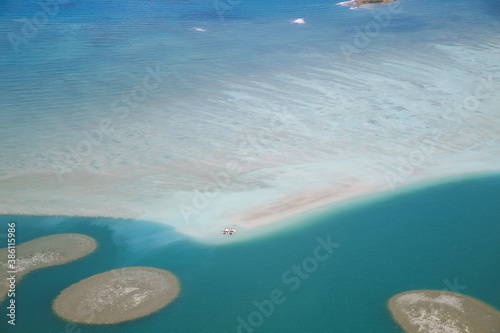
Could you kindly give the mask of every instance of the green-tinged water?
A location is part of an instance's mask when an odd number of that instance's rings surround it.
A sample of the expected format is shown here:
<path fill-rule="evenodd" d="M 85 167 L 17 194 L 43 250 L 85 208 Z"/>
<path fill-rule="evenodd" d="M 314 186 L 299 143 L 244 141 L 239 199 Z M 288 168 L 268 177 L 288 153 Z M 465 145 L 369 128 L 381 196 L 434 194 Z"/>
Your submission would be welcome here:
<path fill-rule="evenodd" d="M 195 242 L 162 225 L 141 221 L 128 221 L 97 218 L 2 216 L 0 220 L 6 233 L 7 222 L 16 221 L 17 227 L 16 236 L 19 242 L 50 234 L 70 232 L 81 233 L 94 237 L 98 242 L 99 248 L 89 256 L 69 264 L 36 271 L 26 276 L 16 289 L 16 326 L 8 325 L 4 301 L 0 332 L 89 332 L 187 332 L 238 332 L 238 316 L 246 323 L 239 332 L 373 332 L 398 333 L 402 330 L 394 323 L 386 306 L 387 300 L 396 293 L 416 289 L 434 289 L 460 292 L 500 308 L 500 176 L 488 176 L 448 183 L 361 204 L 339 213 L 334 211 L 303 227 L 242 243 L 223 246 L 210 246 Z M 61 290 L 89 276 L 115 268 L 138 265 L 158 267 L 172 271 L 180 278 L 182 290 L 179 297 L 168 307 L 143 319 L 111 326 L 68 325 L 52 312 L 51 303 Z M 319 247 L 318 238 L 335 243 L 332 254 Z M 258 313 L 254 300 L 262 304 L 264 315 Z M 305 266 L 294 272 L 293 265 Z M 278 303 L 269 307 L 271 297 Z"/>

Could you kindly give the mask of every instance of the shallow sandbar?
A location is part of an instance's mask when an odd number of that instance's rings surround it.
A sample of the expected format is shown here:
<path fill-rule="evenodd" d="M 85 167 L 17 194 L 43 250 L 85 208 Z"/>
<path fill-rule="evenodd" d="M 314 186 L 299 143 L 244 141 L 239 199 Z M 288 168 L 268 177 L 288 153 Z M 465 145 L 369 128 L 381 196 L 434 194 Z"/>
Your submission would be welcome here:
<path fill-rule="evenodd" d="M 98 274 L 83 280 L 63 290 L 54 302 L 53 309 L 61 318 L 74 322 L 90 324 L 113 324 L 134 319 L 148 315 L 166 306 L 176 298 L 180 291 L 180 284 L 176 276 L 165 270 L 149 267 L 128 267 Z"/>
<path fill-rule="evenodd" d="M 41 237 L 20 244 L 15 247 L 15 267 L 13 268 L 8 265 L 8 248 L 0 249 L 0 289 L 0 303 L 9 291 L 9 283 L 7 279 L 9 275 L 6 271 L 16 271 L 15 280 L 17 285 L 22 277 L 32 271 L 42 268 L 64 264 L 76 260 L 89 254 L 95 250 L 97 246 L 96 240 L 88 236 L 80 234 L 59 234 Z"/>
<path fill-rule="evenodd" d="M 389 301 L 389 307 L 395 319 L 406 332 L 413 333 L 421 332 L 436 333 L 440 332 L 455 333 L 483 333 L 485 332 L 496 333 L 500 332 L 500 312 L 488 305 L 476 299 L 463 295 L 445 291 L 425 290 L 418 290 L 406 292 L 393 296 Z"/>

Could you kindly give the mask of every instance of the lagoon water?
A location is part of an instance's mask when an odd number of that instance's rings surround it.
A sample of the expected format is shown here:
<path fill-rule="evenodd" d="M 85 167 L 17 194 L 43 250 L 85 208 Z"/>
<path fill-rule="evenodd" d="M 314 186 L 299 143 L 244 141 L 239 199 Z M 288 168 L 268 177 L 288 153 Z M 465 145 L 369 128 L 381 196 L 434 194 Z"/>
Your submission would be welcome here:
<path fill-rule="evenodd" d="M 82 233 L 96 238 L 99 249 L 79 261 L 30 273 L 18 286 L 16 327 L 8 326 L 2 303 L 0 332 L 44 333 L 79 332 L 55 316 L 50 305 L 61 290 L 89 276 L 124 266 L 153 266 L 171 271 L 181 279 L 181 295 L 170 306 L 146 318 L 113 326 L 77 325 L 83 333 L 175 332 L 180 333 L 237 332 L 238 318 L 257 320 L 255 302 L 269 299 L 273 290 L 280 290 L 285 300 L 253 330 L 267 333 L 290 332 L 400 332 L 385 304 L 393 294 L 414 289 L 446 289 L 467 294 L 500 309 L 500 176 L 464 179 L 410 192 L 399 192 L 308 217 L 301 223 L 245 242 L 210 246 L 175 231 L 186 224 L 179 215 L 178 204 L 192 199 L 192 192 L 206 185 L 207 171 L 235 159 L 247 170 L 202 214 L 206 225 L 284 193 L 323 186 L 326 178 L 378 180 L 397 172 L 399 160 L 418 149 L 435 150 L 413 174 L 404 177 L 458 175 L 473 171 L 498 170 L 498 112 L 500 84 L 500 3 L 496 0 L 403 0 L 366 9 L 351 10 L 326 0 L 288 1 L 125 0 L 47 1 L 46 15 L 38 2 L 5 1 L 0 6 L 0 213 L 135 217 L 127 220 L 101 218 L 0 215 L 0 226 L 16 221 L 18 242 L 56 233 Z M 284 280 L 292 266 L 312 256 L 320 238 L 329 238 L 340 246 L 305 279 Z M 271 122 L 278 128 L 267 143 L 251 147 L 245 130 L 268 128 Z M 103 120 L 110 121 L 114 132 L 101 131 Z M 301 17 L 305 24 L 291 23 Z M 27 27 L 37 21 L 36 31 Z"/>
<path fill-rule="evenodd" d="M 38 3 L 4 1 L 0 10 L 0 96 L 2 100 L 0 130 L 1 153 L 0 177 L 20 176 L 34 171 L 47 173 L 55 180 L 68 182 L 70 172 L 100 174 L 113 170 L 141 169 L 172 163 L 181 158 L 193 162 L 202 160 L 213 164 L 228 156 L 250 158 L 240 142 L 242 130 L 268 126 L 272 122 L 280 128 L 269 148 L 258 150 L 255 155 L 278 151 L 286 155 L 274 164 L 317 162 L 351 152 L 349 141 L 374 142 L 390 154 L 398 154 L 415 140 L 437 136 L 429 130 L 437 126 L 439 136 L 448 140 L 445 151 L 486 145 L 488 150 L 495 149 L 496 138 L 487 130 L 494 122 L 495 101 L 491 96 L 498 84 L 498 39 L 500 6 L 496 0 L 405 0 L 355 11 L 326 0 L 291 1 L 209 1 L 197 0 L 175 1 L 61 1 L 46 1 L 53 6 L 44 12 Z M 442 115 L 467 112 L 463 107 L 464 98 L 479 91 L 480 107 L 472 115 L 481 119 L 477 123 L 467 114 L 462 121 L 453 114 L 444 120 Z M 146 180 L 153 189 L 141 188 L 142 182 L 133 185 L 150 203 L 163 188 L 154 184 L 162 179 Z M 148 78 L 146 92 L 142 85 L 152 68 L 158 76 L 158 81 Z M 113 132 L 100 131 L 103 119 L 114 128 Z M 32 197 L 11 192 L 10 197 L 31 201 Z M 464 133 L 457 143 L 455 135 L 457 126 L 464 127 Z M 363 156 L 371 156 L 372 149 L 361 146 Z M 296 18 L 304 18 L 306 24 L 291 24 Z M 86 146 L 90 134 L 98 144 Z M 128 186 L 116 189 L 131 196 Z M 32 179 L 41 188 L 47 183 Z M 32 22 L 39 24 L 36 29 L 29 29 Z M 141 216 L 137 210 L 128 215 Z M 32 205 L 39 199 L 34 193 Z M 56 199 L 64 200 L 67 192 Z M 46 201 L 47 210 L 54 206 Z"/>
<path fill-rule="evenodd" d="M 254 332 L 373 332 L 398 333 L 402 331 L 392 319 L 385 303 L 396 293 L 416 289 L 450 290 L 475 297 L 500 309 L 500 177 L 496 175 L 456 180 L 403 192 L 395 192 L 383 199 L 377 198 L 353 204 L 343 209 L 333 209 L 313 217 L 303 225 L 246 242 L 215 246 L 195 242 L 163 225 L 144 221 L 62 217 L 1 216 L 1 224 L 16 221 L 18 241 L 26 241 L 35 237 L 62 232 L 81 233 L 94 237 L 99 243 L 98 249 L 89 256 L 69 264 L 33 272 L 19 284 L 16 296 L 17 312 L 16 328 L 12 327 L 2 320 L 0 326 L 2 332 L 65 332 L 66 323 L 55 316 L 50 305 L 61 290 L 91 275 L 112 269 L 128 266 L 152 266 L 172 271 L 179 277 L 182 289 L 179 298 L 166 308 L 146 318 L 111 326 L 78 325 L 82 332 L 237 332 L 238 317 L 246 318 L 257 309 L 252 302 L 269 299 L 273 290 L 280 289 L 284 299 Z M 338 244 L 333 253 L 304 279 L 298 279 L 300 284 L 286 280 L 294 274 L 281 275 L 314 254 L 318 236 Z"/>

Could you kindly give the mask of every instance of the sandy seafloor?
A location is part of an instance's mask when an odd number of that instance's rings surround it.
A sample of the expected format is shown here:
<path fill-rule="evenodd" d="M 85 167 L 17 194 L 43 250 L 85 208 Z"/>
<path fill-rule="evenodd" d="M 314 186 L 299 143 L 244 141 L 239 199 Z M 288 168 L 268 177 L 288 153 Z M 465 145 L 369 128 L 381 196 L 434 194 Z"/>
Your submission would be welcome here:
<path fill-rule="evenodd" d="M 422 181 L 499 169 L 500 41 L 500 5 L 494 0 L 452 1 L 409 0 L 354 10 L 322 0 L 302 3 L 240 1 L 221 14 L 211 1 L 160 1 L 82 2 L 63 1 L 42 21 L 41 6 L 8 2 L 0 12 L 0 103 L 0 213 L 11 214 L 120 217 L 167 223 L 179 231 L 211 242 L 216 241 L 222 227 L 236 224 L 241 234 L 268 232 L 268 223 L 332 202 Z M 36 18 L 38 29 L 30 32 L 24 25 Z M 13 48 L 12 38 L 24 36 L 24 41 Z M 291 24 L 296 18 L 303 18 L 306 24 Z M 153 78 L 150 71 L 162 73 Z"/>
<path fill-rule="evenodd" d="M 100 243 L 96 252 L 73 263 L 32 272 L 16 286 L 17 326 L 8 325 L 4 313 L 0 322 L 0 332 L 66 332 L 68 326 L 51 311 L 50 304 L 63 289 L 91 275 L 126 266 L 153 266 L 171 271 L 181 279 L 181 294 L 171 305 L 150 317 L 110 327 L 79 325 L 80 332 L 237 332 L 238 317 L 247 318 L 255 311 L 254 301 L 268 300 L 272 291 L 279 288 L 286 298 L 254 332 L 402 332 L 391 317 L 386 302 L 394 294 L 413 289 L 434 289 L 465 293 L 499 309 L 499 176 L 452 180 L 469 174 L 497 172 L 500 166 L 499 118 L 500 92 L 500 5 L 494 0 L 403 1 L 354 10 L 325 1 L 290 2 L 234 1 L 220 16 L 212 1 L 60 1 L 44 22 L 40 5 L 5 1 L 0 8 L 0 214 L 0 224 L 16 221 L 18 242 L 50 234 L 70 232 L 88 234 Z M 292 291 L 293 284 L 282 275 L 314 253 L 318 237 L 329 237 L 340 246 Z M 298 213 L 343 199 L 356 198 L 375 193 L 366 200 L 303 214 Z M 239 229 L 234 238 L 221 238 L 220 229 L 233 224 Z M 39 19 L 37 31 L 22 30 L 34 17 Z M 25 40 L 14 49 L 8 38 L 24 35 Z M 412 183 L 414 192 L 391 190 Z M 5 231 L 0 230 L 0 247 L 4 247 Z M 429 188 L 420 185 L 437 183 L 442 185 Z M 230 239 L 233 244 L 211 244 Z M 303 17 L 305 24 L 290 23 Z M 154 80 L 152 70 L 162 73 Z"/>
<path fill-rule="evenodd" d="M 333 210 L 307 219 L 308 224 L 302 224 L 247 241 L 224 245 L 207 244 L 177 232 L 167 225 L 138 220 L 69 217 L 0 216 L 0 225 L 16 221 L 18 241 L 22 242 L 41 236 L 65 232 L 86 234 L 96 239 L 99 245 L 95 252 L 86 257 L 65 265 L 51 267 L 28 274 L 18 286 L 16 294 L 17 316 L 16 327 L 8 325 L 4 317 L 0 322 L 0 331 L 8 333 L 38 332 L 43 333 L 79 332 L 84 333 L 178 333 L 237 332 L 239 316 L 247 320 L 257 309 L 254 303 L 269 300 L 274 289 L 282 292 L 281 301 L 253 332 L 270 333 L 293 332 L 344 333 L 359 332 L 402 333 L 401 329 L 393 319 L 387 305 L 389 298 L 403 291 L 427 289 L 452 291 L 476 298 L 500 310 L 500 223 L 500 175 L 458 180 L 426 188 L 416 188 L 412 191 L 397 191 L 392 198 L 377 198 L 352 205 L 349 209 Z M 150 316 L 117 325 L 103 326 L 82 325 L 69 326 L 52 312 L 50 305 L 62 290 L 87 277 L 113 269 L 130 266 L 149 266 L 172 271 L 181 281 L 181 293 L 169 306 Z M 332 253 L 319 252 L 323 260 L 314 268 L 311 259 L 318 244 L 318 237 L 336 244 Z M 309 272 L 302 278 L 291 272 L 293 265 L 309 264 Z"/>

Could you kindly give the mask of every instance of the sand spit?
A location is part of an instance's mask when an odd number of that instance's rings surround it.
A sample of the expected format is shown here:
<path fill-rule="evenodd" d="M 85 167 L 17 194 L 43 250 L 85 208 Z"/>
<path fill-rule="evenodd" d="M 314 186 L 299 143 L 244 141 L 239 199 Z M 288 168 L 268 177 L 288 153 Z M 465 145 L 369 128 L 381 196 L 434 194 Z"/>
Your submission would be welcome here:
<path fill-rule="evenodd" d="M 83 280 L 63 290 L 53 303 L 53 309 L 61 317 L 70 321 L 89 324 L 113 324 L 131 320 L 148 315 L 166 306 L 176 298 L 180 291 L 180 284 L 176 276 L 167 271 L 149 267 L 127 267 L 98 274 Z"/>
<path fill-rule="evenodd" d="M 165 90 L 165 98 L 151 99 L 151 109 L 130 116 L 119 126 L 123 130 L 80 159 L 66 153 L 68 144 L 74 150 L 87 139 L 71 126 L 83 126 L 82 119 L 89 124 L 108 114 L 108 109 L 93 113 L 71 114 L 68 124 L 56 123 L 43 130 L 54 132 L 54 138 L 37 138 L 42 146 L 23 144 L 34 151 L 20 154 L 17 144 L 3 145 L 0 166 L 0 214 L 53 215 L 126 218 L 164 223 L 183 233 L 205 242 L 238 241 L 250 234 L 288 228 L 284 220 L 317 208 L 380 193 L 426 182 L 478 173 L 498 172 L 500 168 L 500 130 L 498 112 L 500 85 L 498 74 L 498 36 L 487 30 L 457 35 L 457 42 L 427 44 L 399 41 L 402 35 L 387 31 L 372 40 L 369 51 L 355 52 L 349 61 L 340 54 L 332 63 L 330 52 L 305 54 L 300 66 L 278 71 L 262 71 L 251 81 L 245 75 L 219 81 L 211 79 L 212 85 L 186 99 L 182 94 L 173 97 Z M 222 238 L 223 227 L 237 225 L 238 233 L 233 237 Z M 51 123 L 52 117 L 36 113 L 40 124 Z M 16 117 L 4 127 L 15 129 Z M 464 45 L 466 40 L 479 45 Z M 466 103 L 476 101 L 473 109 Z"/>
<path fill-rule="evenodd" d="M 20 279 L 25 275 L 32 271 L 42 268 L 64 264 L 76 260 L 89 254 L 95 250 L 97 246 L 96 240 L 88 236 L 80 234 L 58 234 L 48 236 L 40 237 L 24 243 L 17 245 L 15 249 L 16 258 L 15 269 L 12 269 L 8 263 L 8 248 L 0 249 L 0 265 L 2 268 L 0 271 L 0 301 L 2 301 L 9 290 L 9 284 L 7 279 L 10 275 L 7 271 L 16 271 L 15 280 L 17 285 Z"/>
<path fill-rule="evenodd" d="M 491 333 L 500 332 L 500 312 L 486 304 L 476 299 L 467 296 L 444 291 L 424 290 L 406 292 L 393 296 L 389 301 L 389 307 L 395 319 L 406 332 L 413 333 L 482 333 L 489 332 Z"/>

